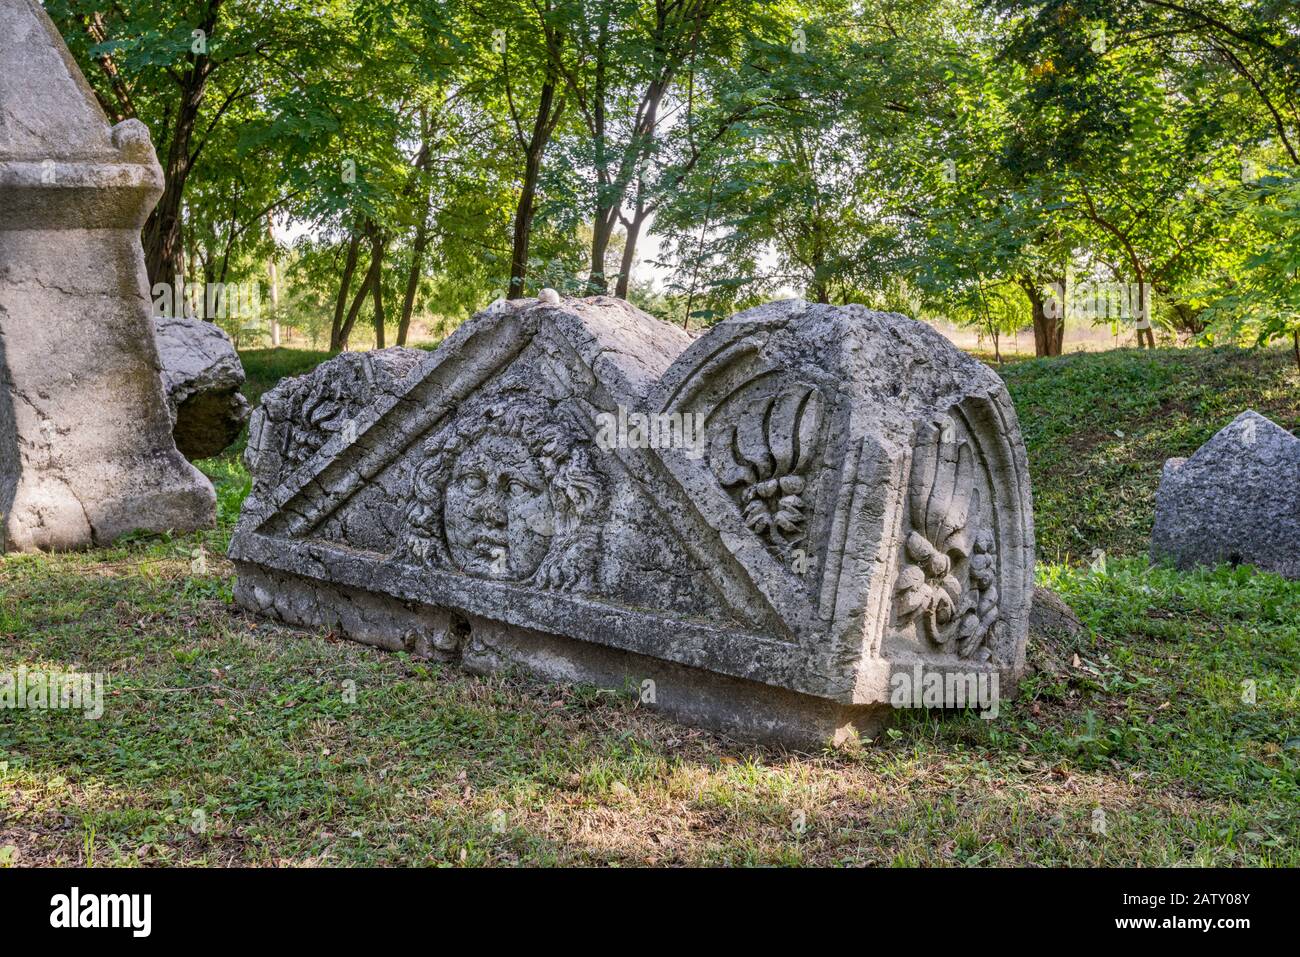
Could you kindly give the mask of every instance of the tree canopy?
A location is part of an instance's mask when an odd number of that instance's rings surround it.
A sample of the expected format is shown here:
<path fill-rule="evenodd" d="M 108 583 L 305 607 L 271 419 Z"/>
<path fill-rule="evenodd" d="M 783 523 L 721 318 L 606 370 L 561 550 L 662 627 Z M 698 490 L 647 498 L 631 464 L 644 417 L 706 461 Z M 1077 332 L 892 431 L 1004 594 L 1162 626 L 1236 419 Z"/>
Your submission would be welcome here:
<path fill-rule="evenodd" d="M 1137 328 L 1144 313 L 1164 339 L 1265 342 L 1285 337 L 1300 350 L 1300 10 L 1292 0 L 193 0 L 45 0 L 110 119 L 139 118 L 150 127 L 167 186 L 142 235 L 151 284 L 182 289 L 249 283 L 271 291 L 254 309 L 229 311 L 230 296 L 159 297 L 218 315 L 243 342 L 259 341 L 286 325 L 331 348 L 408 340 L 414 322 L 434 337 L 493 298 L 534 294 L 539 287 L 624 296 L 668 320 L 697 326 L 774 294 L 873 305 L 958 320 L 993 338 L 1031 324 L 1039 353 L 1061 351 L 1065 288 L 1137 289 L 1102 319 Z"/>

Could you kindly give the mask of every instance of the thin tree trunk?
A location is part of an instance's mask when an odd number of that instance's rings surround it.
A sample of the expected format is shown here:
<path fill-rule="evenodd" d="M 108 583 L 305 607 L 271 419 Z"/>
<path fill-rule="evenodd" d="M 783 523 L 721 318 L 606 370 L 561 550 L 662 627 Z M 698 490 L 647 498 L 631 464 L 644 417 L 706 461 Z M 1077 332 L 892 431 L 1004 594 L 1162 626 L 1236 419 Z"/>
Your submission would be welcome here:
<path fill-rule="evenodd" d="M 635 263 L 635 257 L 640 231 L 648 214 L 642 197 L 638 194 L 637 207 L 631 220 L 625 224 L 626 234 L 622 260 L 615 292 L 615 296 L 622 299 L 627 299 L 631 276 Z"/>
<path fill-rule="evenodd" d="M 354 230 L 350 237 L 345 264 L 336 299 L 335 311 L 331 329 L 330 351 L 338 351 L 343 348 L 347 338 L 343 335 L 345 310 L 348 300 L 348 295 L 357 264 L 361 234 L 359 230 Z"/>
<path fill-rule="evenodd" d="M 1145 328 L 1136 328 L 1139 348 L 1145 347 L 1154 349 L 1155 345 L 1150 316 L 1150 303 L 1147 288 L 1140 265 L 1135 258 L 1133 263 L 1138 280 L 1139 306 L 1141 314 L 1149 325 Z"/>
<path fill-rule="evenodd" d="M 427 242 L 427 209 L 426 216 L 418 225 L 412 251 L 412 261 L 408 274 L 404 298 L 399 323 L 396 344 L 400 346 L 406 346 L 413 312 L 414 302 L 422 269 L 422 265 Z"/>
<path fill-rule="evenodd" d="M 586 289 L 588 295 L 604 295 L 608 293 L 608 278 L 605 273 L 606 267 L 605 261 L 614 226 L 614 220 L 610 218 L 610 211 L 604 211 L 593 224 L 593 232 L 589 273 Z"/>
<path fill-rule="evenodd" d="M 535 213 L 536 197 L 542 162 L 547 144 L 564 108 L 563 100 L 557 105 L 555 101 L 556 79 L 549 74 L 547 81 L 542 87 L 531 138 L 525 145 L 525 174 L 515 214 L 512 241 L 511 269 L 507 299 L 517 299 L 524 297 L 532 225 Z"/>
<path fill-rule="evenodd" d="M 339 338 L 339 349 L 347 349 L 351 332 L 358 317 L 362 306 L 375 280 L 375 273 L 374 264 L 372 263 L 354 297 L 342 326 Z"/>
<path fill-rule="evenodd" d="M 412 253 L 412 257 L 399 319 L 396 344 L 401 347 L 406 345 L 428 237 L 428 224 L 430 213 L 430 185 L 422 176 L 428 171 L 432 147 L 430 125 L 427 109 L 422 106 L 420 112 L 421 145 L 414 164 L 415 169 L 407 191 L 418 189 L 422 198 L 419 208 L 419 218 Z"/>
<path fill-rule="evenodd" d="M 190 145 L 200 112 L 213 64 L 206 53 L 189 53 L 190 69 L 185 73 L 181 87 L 181 98 L 164 168 L 164 191 L 146 223 L 142 237 L 148 278 L 151 287 L 159 283 L 176 283 L 178 277 L 183 277 L 183 224 L 182 213 L 184 189 L 196 154 L 191 154 Z M 212 35 L 223 0 L 209 0 L 203 19 L 197 26 L 208 38 Z"/>
<path fill-rule="evenodd" d="M 271 306 L 270 332 L 272 348 L 279 348 L 281 344 L 281 333 L 279 317 L 279 279 L 274 235 L 273 230 L 272 218 L 268 214 L 267 221 L 267 231 L 272 247 L 271 255 L 268 263 L 269 283 L 269 290 Z"/>
<path fill-rule="evenodd" d="M 372 236 L 371 290 L 373 294 L 375 335 L 377 349 L 385 349 L 385 332 L 384 325 L 385 321 L 382 294 L 382 263 L 384 256 L 384 242 L 381 230 L 376 229 Z"/>

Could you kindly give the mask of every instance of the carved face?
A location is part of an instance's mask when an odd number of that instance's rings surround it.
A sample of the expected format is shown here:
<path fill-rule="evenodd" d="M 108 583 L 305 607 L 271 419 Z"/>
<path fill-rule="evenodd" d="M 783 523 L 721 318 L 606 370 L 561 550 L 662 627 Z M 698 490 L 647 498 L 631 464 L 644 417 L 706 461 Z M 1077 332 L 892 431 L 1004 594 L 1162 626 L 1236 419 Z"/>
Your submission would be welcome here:
<path fill-rule="evenodd" d="M 489 578 L 516 581 L 530 577 L 547 554 L 553 532 L 553 508 L 539 463 L 519 438 L 489 434 L 460 454 L 456 459 L 445 492 L 445 532 L 452 563 L 467 573 Z"/>

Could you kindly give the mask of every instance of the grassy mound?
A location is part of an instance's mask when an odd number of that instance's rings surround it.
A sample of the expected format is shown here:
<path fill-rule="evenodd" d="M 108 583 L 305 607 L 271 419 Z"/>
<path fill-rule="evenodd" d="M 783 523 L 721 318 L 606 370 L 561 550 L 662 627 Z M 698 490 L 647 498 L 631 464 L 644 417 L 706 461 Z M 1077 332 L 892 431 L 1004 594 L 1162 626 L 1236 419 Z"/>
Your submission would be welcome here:
<path fill-rule="evenodd" d="M 1252 408 L 1289 430 L 1300 428 L 1300 377 L 1288 350 L 1282 349 L 1254 350 L 1224 349 L 1119 350 L 1021 362 L 1001 370 L 1018 411 L 1030 459 L 1035 506 L 1036 532 L 1040 561 L 1075 562 L 1088 559 L 1098 550 L 1127 555 L 1145 554 L 1154 517 L 1155 495 L 1164 459 L 1189 455 L 1246 408 Z"/>

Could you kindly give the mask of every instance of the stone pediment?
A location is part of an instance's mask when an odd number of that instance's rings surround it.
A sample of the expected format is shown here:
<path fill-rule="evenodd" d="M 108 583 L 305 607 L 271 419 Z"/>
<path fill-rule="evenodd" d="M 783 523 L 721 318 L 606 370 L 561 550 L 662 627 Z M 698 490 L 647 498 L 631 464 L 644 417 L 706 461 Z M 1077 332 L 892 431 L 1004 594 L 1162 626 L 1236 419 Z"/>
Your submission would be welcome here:
<path fill-rule="evenodd" d="M 435 608 L 849 705 L 888 700 L 888 674 L 900 663 L 1014 672 L 1021 667 L 1032 575 L 1032 527 L 1023 449 L 1013 411 L 999 378 L 918 322 L 861 308 L 779 302 L 735 316 L 696 339 L 615 299 L 566 300 L 498 303 L 471 320 L 430 355 L 407 350 L 343 356 L 268 393 L 251 426 L 249 459 L 255 482 L 230 551 L 240 566 L 327 583 L 420 608 Z M 273 595 L 246 602 L 265 611 Z"/>

